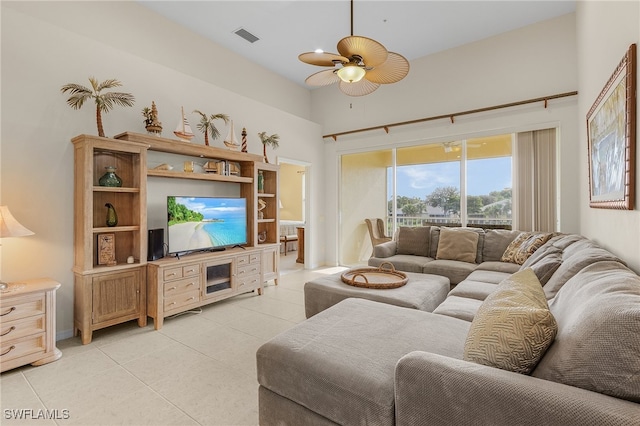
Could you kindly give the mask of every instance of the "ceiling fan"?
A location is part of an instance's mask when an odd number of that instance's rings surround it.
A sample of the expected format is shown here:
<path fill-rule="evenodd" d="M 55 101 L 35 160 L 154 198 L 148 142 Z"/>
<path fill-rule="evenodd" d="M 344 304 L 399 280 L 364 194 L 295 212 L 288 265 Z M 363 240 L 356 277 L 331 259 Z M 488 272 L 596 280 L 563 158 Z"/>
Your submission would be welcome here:
<path fill-rule="evenodd" d="M 340 40 L 337 45 L 338 54 L 319 51 L 300 54 L 298 58 L 308 64 L 334 68 L 312 74 L 304 81 L 310 86 L 323 86 L 338 83 L 341 91 L 350 96 L 361 96 L 369 94 L 376 90 L 381 84 L 388 84 L 400 81 L 409 73 L 409 62 L 400 54 L 388 51 L 382 44 L 370 38 L 353 35 L 353 0 L 351 0 L 351 35 Z"/>

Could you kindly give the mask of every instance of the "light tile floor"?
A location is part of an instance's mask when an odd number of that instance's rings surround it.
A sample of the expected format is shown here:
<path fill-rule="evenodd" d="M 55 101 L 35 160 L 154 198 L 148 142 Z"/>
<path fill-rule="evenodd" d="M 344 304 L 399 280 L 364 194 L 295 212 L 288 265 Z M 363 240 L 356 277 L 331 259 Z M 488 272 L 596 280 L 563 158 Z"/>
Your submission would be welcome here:
<path fill-rule="evenodd" d="M 310 271 L 295 263 L 295 256 L 281 256 L 281 277 L 277 286 L 271 280 L 261 296 L 250 293 L 203 307 L 200 314 L 185 314 L 165 321 L 162 330 L 154 331 L 152 323 L 140 329 L 134 321 L 94 332 L 93 342 L 83 346 L 78 337 L 57 342 L 63 354 L 61 360 L 39 367 L 26 366 L 3 373 L 0 377 L 1 425 L 256 425 L 258 421 L 258 406 L 255 352 L 267 340 L 305 319 L 303 292 L 304 283 L 323 274 L 339 272 L 345 268 L 322 268 Z"/>

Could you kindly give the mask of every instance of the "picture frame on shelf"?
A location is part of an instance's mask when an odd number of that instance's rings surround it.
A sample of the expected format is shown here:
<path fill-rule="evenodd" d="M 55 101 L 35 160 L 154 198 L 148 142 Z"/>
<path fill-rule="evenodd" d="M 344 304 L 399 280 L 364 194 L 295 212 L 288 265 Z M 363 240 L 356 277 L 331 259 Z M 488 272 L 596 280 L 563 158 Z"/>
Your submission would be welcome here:
<path fill-rule="evenodd" d="M 636 44 L 632 44 L 627 51 L 587 114 L 587 127 L 589 170 L 589 200 L 591 208 L 621 209 L 633 210 L 635 200 L 635 150 L 636 128 Z"/>
<path fill-rule="evenodd" d="M 98 249 L 98 265 L 102 265 L 111 266 L 116 265 L 115 244 L 115 233 L 106 233 L 104 234 L 98 234 L 97 239 L 98 237 L 97 251 Z"/>

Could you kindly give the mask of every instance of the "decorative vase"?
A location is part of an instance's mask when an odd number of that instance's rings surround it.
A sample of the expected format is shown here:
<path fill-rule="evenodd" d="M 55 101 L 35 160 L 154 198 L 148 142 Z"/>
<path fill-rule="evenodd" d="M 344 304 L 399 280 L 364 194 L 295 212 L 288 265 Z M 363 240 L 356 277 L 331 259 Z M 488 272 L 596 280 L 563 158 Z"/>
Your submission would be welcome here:
<path fill-rule="evenodd" d="M 264 193 L 264 176 L 262 171 L 259 171 L 258 174 L 258 193 Z"/>
<path fill-rule="evenodd" d="M 106 221 L 106 225 L 109 227 L 114 227 L 118 224 L 118 219 L 117 214 L 114 207 L 111 203 L 106 203 L 105 206 L 107 208 Z"/>
<path fill-rule="evenodd" d="M 115 172 L 116 168 L 112 166 L 105 166 L 106 172 L 99 180 L 99 185 L 106 187 L 122 187 L 122 181 Z"/>

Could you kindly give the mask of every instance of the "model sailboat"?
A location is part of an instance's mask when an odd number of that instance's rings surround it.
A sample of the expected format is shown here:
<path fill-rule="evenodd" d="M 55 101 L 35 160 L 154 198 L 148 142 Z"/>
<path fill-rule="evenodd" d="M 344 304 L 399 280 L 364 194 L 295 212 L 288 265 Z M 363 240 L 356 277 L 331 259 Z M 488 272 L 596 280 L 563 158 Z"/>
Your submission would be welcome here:
<path fill-rule="evenodd" d="M 191 128 L 189 123 L 184 113 L 184 109 L 185 108 L 181 107 L 181 119 L 176 128 L 174 133 L 181 141 L 190 142 L 194 135 Z"/>
<path fill-rule="evenodd" d="M 227 136 L 224 140 L 224 143 L 229 149 L 234 150 L 238 150 L 240 146 L 236 137 L 234 129 L 234 125 L 233 120 L 232 121 L 231 119 L 230 124 L 229 132 Z"/>

